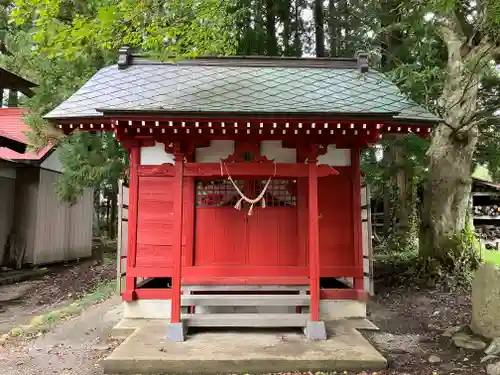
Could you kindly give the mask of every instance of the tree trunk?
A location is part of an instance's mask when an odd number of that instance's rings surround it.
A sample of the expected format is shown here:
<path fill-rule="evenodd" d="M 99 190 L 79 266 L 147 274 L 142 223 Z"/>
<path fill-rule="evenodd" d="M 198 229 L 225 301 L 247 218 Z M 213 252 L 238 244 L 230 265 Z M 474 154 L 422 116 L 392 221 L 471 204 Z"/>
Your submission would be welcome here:
<path fill-rule="evenodd" d="M 351 29 L 350 18 L 350 14 L 348 0 L 342 0 L 340 8 L 343 16 L 342 22 L 343 36 L 343 47 L 341 47 L 341 55 L 345 57 L 349 57 L 353 55 L 350 51 L 350 33 Z"/>
<path fill-rule="evenodd" d="M 94 206 L 94 236 L 100 238 L 101 234 L 100 229 L 100 210 L 101 206 L 100 201 L 100 189 L 95 189 L 94 192 L 93 206 Z"/>
<path fill-rule="evenodd" d="M 383 229 L 382 233 L 384 237 L 386 237 L 390 234 L 391 224 L 392 223 L 391 218 L 392 218 L 391 211 L 391 190 L 388 186 L 384 186 L 383 193 Z"/>
<path fill-rule="evenodd" d="M 405 154 L 405 141 L 404 136 L 396 135 L 391 135 L 386 137 L 389 145 L 387 152 L 387 162 L 386 167 L 390 171 L 388 179 L 390 186 L 385 194 L 391 196 L 386 198 L 387 205 L 385 208 L 385 215 L 390 216 L 389 222 L 393 225 L 392 232 L 396 245 L 407 246 L 409 240 L 416 239 L 409 236 L 410 233 L 415 234 L 418 228 L 411 225 L 415 222 L 413 215 L 416 213 L 416 197 L 414 193 L 413 178 L 413 172 L 406 163 Z M 384 72 L 390 71 L 394 69 L 398 66 L 400 60 L 404 60 L 404 56 L 400 56 L 402 40 L 401 32 L 397 29 L 387 30 L 388 27 L 401 20 L 399 4 L 393 0 L 385 0 L 381 5 L 381 25 L 383 32 L 380 40 L 381 52 L 381 67 Z"/>
<path fill-rule="evenodd" d="M 18 107 L 19 100 L 18 96 L 18 92 L 14 90 L 10 89 L 9 92 L 8 98 L 8 102 L 7 106 L 10 107 Z"/>
<path fill-rule="evenodd" d="M 338 56 L 338 41 L 339 37 L 338 20 L 338 16 L 336 13 L 335 4 L 335 0 L 330 0 L 328 10 L 328 22 L 329 44 L 329 53 L 330 57 L 334 57 Z"/>
<path fill-rule="evenodd" d="M 436 130 L 427 154 L 429 158 L 429 167 L 428 180 L 424 188 L 422 216 L 421 220 L 420 253 L 423 257 L 443 259 L 443 252 L 447 251 L 446 242 L 450 236 L 457 235 L 465 228 L 466 218 L 472 183 L 471 179 L 473 155 L 478 138 L 477 129 L 471 129 L 463 140 L 456 139 L 453 130 L 442 123 Z"/>
<path fill-rule="evenodd" d="M 266 0 L 266 42 L 267 56 L 278 56 L 278 45 L 276 35 L 276 24 L 275 9 L 273 4 L 273 0 Z"/>
<path fill-rule="evenodd" d="M 117 218 L 117 212 L 118 206 L 117 208 L 118 202 L 117 203 L 118 188 L 118 184 L 116 180 L 112 184 L 112 190 L 110 202 L 111 206 L 110 217 L 109 236 L 112 241 L 116 238 Z"/>
<path fill-rule="evenodd" d="M 302 48 L 301 39 L 300 39 L 302 27 L 301 26 L 302 22 L 301 19 L 300 2 L 299 0 L 295 0 L 294 19 L 295 28 L 294 39 L 294 44 L 295 54 L 298 58 L 302 56 Z"/>
<path fill-rule="evenodd" d="M 284 56 L 291 56 L 290 40 L 291 38 L 291 0 L 284 0 L 282 5 L 283 7 L 282 12 L 281 19 L 283 23 L 283 30 L 282 34 L 283 42 L 283 52 Z"/>
<path fill-rule="evenodd" d="M 325 55 L 324 25 L 323 1 L 324 0 L 315 0 L 314 7 L 315 34 L 316 54 L 317 57 L 324 57 Z"/>
<path fill-rule="evenodd" d="M 405 157 L 405 141 L 403 137 L 399 136 L 395 136 L 390 148 L 392 155 L 392 163 L 391 170 L 393 170 L 391 182 L 394 188 L 396 200 L 394 210 L 395 229 L 394 232 L 397 235 L 399 243 L 405 246 L 411 244 L 408 242 L 416 238 L 410 234 L 415 235 L 418 228 L 414 226 L 415 222 L 416 204 L 417 204 L 413 179 L 414 174 L 411 166 L 407 165 Z"/>
<path fill-rule="evenodd" d="M 477 108 L 477 96 L 484 66 L 491 60 L 491 45 L 485 41 L 481 41 L 473 48 L 469 48 L 468 41 L 456 32 L 456 28 L 442 28 L 442 35 L 448 49 L 447 78 L 439 102 L 440 107 L 444 109 L 443 122 L 436 129 L 428 151 L 429 163 L 428 179 L 424 191 L 420 241 L 420 252 L 423 257 L 437 259 L 440 266 L 445 262 L 448 248 L 445 244 L 450 237 L 457 236 L 465 229 L 466 217 L 472 184 L 471 180 L 473 157 L 478 139 L 478 129 L 474 119 Z"/>

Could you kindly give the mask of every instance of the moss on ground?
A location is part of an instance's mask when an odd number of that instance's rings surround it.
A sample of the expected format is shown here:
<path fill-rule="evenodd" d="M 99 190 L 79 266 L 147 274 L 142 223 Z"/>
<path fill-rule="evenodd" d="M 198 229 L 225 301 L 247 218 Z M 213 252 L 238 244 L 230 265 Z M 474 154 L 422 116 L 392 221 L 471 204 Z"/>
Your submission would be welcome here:
<path fill-rule="evenodd" d="M 53 325 L 62 320 L 79 314 L 84 308 L 103 301 L 110 297 L 115 292 L 116 282 L 113 280 L 100 283 L 89 293 L 67 305 L 59 309 L 44 313 L 44 314 L 32 318 L 28 324 L 13 328 L 8 334 L 3 335 L 0 339 L 0 344 L 5 341 L 10 337 L 32 336 L 49 331 Z"/>

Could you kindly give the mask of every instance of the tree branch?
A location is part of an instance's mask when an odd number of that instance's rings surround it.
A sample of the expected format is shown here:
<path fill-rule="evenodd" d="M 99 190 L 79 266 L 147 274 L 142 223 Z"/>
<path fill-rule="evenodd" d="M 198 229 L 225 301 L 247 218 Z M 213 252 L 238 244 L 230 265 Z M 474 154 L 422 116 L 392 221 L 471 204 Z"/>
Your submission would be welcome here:
<path fill-rule="evenodd" d="M 462 36 L 469 40 L 470 40 L 474 37 L 475 33 L 474 27 L 468 22 L 464 10 L 464 4 L 460 3 L 454 8 L 453 15 L 455 20 L 454 24 L 457 32 L 458 30 Z"/>

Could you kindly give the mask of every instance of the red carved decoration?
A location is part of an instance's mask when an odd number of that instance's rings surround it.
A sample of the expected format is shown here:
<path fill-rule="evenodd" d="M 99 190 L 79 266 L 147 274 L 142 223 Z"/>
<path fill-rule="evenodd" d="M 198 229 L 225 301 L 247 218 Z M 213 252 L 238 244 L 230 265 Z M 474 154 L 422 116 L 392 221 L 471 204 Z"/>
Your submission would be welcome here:
<path fill-rule="evenodd" d="M 276 163 L 275 165 L 272 163 L 234 163 L 227 166 L 230 173 L 234 176 L 252 176 L 256 177 L 260 176 L 267 177 L 275 172 L 275 177 L 287 177 L 291 178 L 300 177 L 308 177 L 309 173 L 309 168 L 306 164 L 286 163 Z M 185 168 L 184 175 L 190 177 L 221 177 L 221 167 L 220 163 L 185 163 Z M 324 177 L 332 175 L 337 175 L 340 173 L 334 168 L 327 165 L 317 165 L 317 177 Z M 268 164 L 264 169 L 262 164 Z M 227 173 L 224 169 L 223 174 Z"/>
<path fill-rule="evenodd" d="M 328 144 L 319 144 L 316 150 L 316 156 L 321 156 L 326 154 L 328 150 Z"/>
<path fill-rule="evenodd" d="M 270 160 L 266 157 L 261 155 L 260 150 L 260 146 L 259 142 L 237 142 L 235 146 L 235 152 L 227 157 L 223 162 L 230 163 L 246 162 L 249 163 L 272 163 L 275 161 Z M 245 154 L 249 154 L 253 156 L 253 159 L 249 160 L 245 160 Z"/>
<path fill-rule="evenodd" d="M 163 165 L 147 166 L 140 166 L 138 170 L 139 176 L 144 177 L 170 177 L 175 176 L 175 166 L 172 164 L 161 164 Z"/>

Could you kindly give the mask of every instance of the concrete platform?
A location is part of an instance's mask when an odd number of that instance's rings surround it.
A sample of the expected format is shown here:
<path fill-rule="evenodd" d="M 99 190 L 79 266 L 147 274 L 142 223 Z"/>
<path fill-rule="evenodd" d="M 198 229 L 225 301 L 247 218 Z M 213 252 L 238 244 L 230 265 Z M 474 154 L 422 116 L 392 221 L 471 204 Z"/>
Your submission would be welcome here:
<path fill-rule="evenodd" d="M 387 368 L 387 361 L 355 328 L 358 324 L 352 320 L 327 322 L 327 328 L 329 335 L 327 341 L 307 341 L 300 330 L 269 330 L 241 329 L 229 331 L 223 329 L 215 330 L 198 330 L 190 329 L 185 342 L 169 342 L 165 340 L 167 322 L 163 320 L 140 321 L 134 332 L 107 358 L 101 363 L 106 374 L 129 374 L 188 373 L 204 374 L 241 373 L 268 373 L 302 371 L 321 371 L 325 372 L 344 371 L 380 370 Z M 133 329 L 133 321 L 129 320 L 121 323 L 122 331 L 118 327 L 116 331 L 124 335 Z M 360 320 L 360 329 L 376 329 L 376 327 Z"/>

